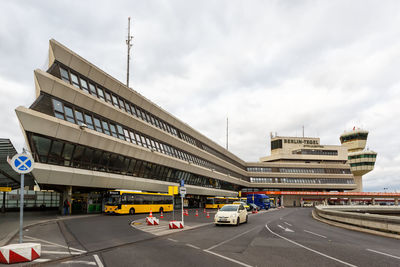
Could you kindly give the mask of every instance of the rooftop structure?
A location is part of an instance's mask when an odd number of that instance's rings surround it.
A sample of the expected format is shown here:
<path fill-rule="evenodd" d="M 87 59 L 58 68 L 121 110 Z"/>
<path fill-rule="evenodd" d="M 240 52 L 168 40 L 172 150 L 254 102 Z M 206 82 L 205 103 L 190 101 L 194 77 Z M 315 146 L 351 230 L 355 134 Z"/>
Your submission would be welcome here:
<path fill-rule="evenodd" d="M 350 165 L 357 187 L 354 191 L 362 192 L 363 190 L 362 176 L 374 169 L 377 153 L 373 151 L 369 150 L 365 150 L 367 140 L 369 131 L 358 129 L 354 127 L 352 131 L 348 131 L 343 133 L 340 137 L 341 145 L 348 148 L 348 161 Z"/>

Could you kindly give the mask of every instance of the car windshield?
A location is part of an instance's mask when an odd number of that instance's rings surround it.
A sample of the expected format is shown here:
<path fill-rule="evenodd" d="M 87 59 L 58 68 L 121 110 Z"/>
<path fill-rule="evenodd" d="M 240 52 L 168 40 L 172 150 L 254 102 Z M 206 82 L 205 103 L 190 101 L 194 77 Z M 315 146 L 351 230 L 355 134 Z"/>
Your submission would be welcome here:
<path fill-rule="evenodd" d="M 236 205 L 227 205 L 223 206 L 220 210 L 221 211 L 236 211 L 238 210 L 238 206 Z"/>

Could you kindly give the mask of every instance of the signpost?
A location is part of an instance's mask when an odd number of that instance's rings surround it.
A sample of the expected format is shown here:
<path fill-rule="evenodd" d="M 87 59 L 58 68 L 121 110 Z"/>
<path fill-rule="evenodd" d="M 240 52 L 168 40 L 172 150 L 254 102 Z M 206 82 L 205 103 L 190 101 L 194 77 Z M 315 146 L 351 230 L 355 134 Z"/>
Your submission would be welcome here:
<path fill-rule="evenodd" d="M 23 241 L 22 235 L 23 231 L 22 232 L 23 224 L 23 218 L 24 196 L 24 174 L 27 173 L 31 172 L 33 169 L 34 163 L 33 159 L 30 155 L 26 154 L 24 149 L 23 153 L 14 155 L 10 163 L 11 167 L 18 173 L 21 174 L 21 178 L 20 187 L 21 185 L 20 194 L 20 222 L 19 239 L 19 243 L 22 243 Z"/>
<path fill-rule="evenodd" d="M 183 200 L 184 197 L 186 193 L 186 188 L 184 186 L 184 181 L 183 178 L 180 182 L 180 192 L 179 190 L 181 197 L 181 212 L 182 220 L 182 224 L 184 223 L 183 208 L 184 205 Z"/>
<path fill-rule="evenodd" d="M 11 192 L 12 190 L 12 188 L 10 187 L 0 187 L 0 192 Z"/>

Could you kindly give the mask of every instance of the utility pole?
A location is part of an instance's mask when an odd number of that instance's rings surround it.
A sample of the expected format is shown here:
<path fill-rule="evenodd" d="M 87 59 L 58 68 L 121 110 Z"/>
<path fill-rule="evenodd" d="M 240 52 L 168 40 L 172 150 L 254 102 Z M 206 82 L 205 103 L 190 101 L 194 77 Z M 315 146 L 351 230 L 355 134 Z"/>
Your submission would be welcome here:
<path fill-rule="evenodd" d="M 131 42 L 133 38 L 130 33 L 130 17 L 128 17 L 128 37 L 126 41 L 127 47 L 127 80 L 126 84 L 128 88 L 129 86 L 129 74 L 130 56 L 130 50 L 132 46 Z"/>
<path fill-rule="evenodd" d="M 302 131 L 303 137 L 304 139 L 304 124 L 302 127 Z"/>

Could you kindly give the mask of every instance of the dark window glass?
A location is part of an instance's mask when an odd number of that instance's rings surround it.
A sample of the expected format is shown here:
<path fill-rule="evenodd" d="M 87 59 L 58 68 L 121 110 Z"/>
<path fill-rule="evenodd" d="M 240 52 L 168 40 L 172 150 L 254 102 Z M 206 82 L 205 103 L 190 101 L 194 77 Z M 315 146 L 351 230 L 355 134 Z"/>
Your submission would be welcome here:
<path fill-rule="evenodd" d="M 82 167 L 87 168 L 91 167 L 90 166 L 91 161 L 93 157 L 93 154 L 94 150 L 90 148 L 85 148 L 85 150 L 82 160 Z"/>
<path fill-rule="evenodd" d="M 91 94 L 97 97 L 97 94 L 95 85 L 91 83 L 89 83 L 89 87 L 90 91 Z"/>
<path fill-rule="evenodd" d="M 62 80 L 66 81 L 66 82 L 70 83 L 69 74 L 67 70 L 63 68 L 60 68 L 60 72 Z"/>
<path fill-rule="evenodd" d="M 94 120 L 95 130 L 99 132 L 103 132 L 102 129 L 100 120 L 98 118 L 94 118 Z"/>
<path fill-rule="evenodd" d="M 83 116 L 82 112 L 78 111 L 75 110 L 75 115 L 78 125 L 80 125 L 84 124 Z"/>
<path fill-rule="evenodd" d="M 125 105 L 124 101 L 120 98 L 117 100 L 119 100 L 120 108 L 123 110 L 125 110 Z"/>
<path fill-rule="evenodd" d="M 118 101 L 117 97 L 114 95 L 112 95 L 112 97 L 113 105 L 118 108 L 119 108 Z"/>
<path fill-rule="evenodd" d="M 100 99 L 105 100 L 103 89 L 102 89 L 99 87 L 97 87 L 97 89 L 98 95 Z"/>
<path fill-rule="evenodd" d="M 137 117 L 138 117 L 138 114 L 137 113 L 134 105 L 131 105 L 131 110 L 133 115 Z"/>
<path fill-rule="evenodd" d="M 110 135 L 110 131 L 108 125 L 109 124 L 105 121 L 102 121 L 102 124 L 104 131 L 105 134 Z"/>
<path fill-rule="evenodd" d="M 32 137 L 33 143 L 36 149 L 36 153 L 38 154 L 40 161 L 41 162 L 46 163 L 47 161 L 47 155 L 48 155 L 51 143 L 51 140 L 48 139 L 43 137 L 38 136 L 34 136 Z"/>
<path fill-rule="evenodd" d="M 78 76 L 72 73 L 71 72 L 71 77 L 72 83 L 75 87 L 80 88 L 79 82 L 78 80 Z"/>
<path fill-rule="evenodd" d="M 111 94 L 106 91 L 105 92 L 105 98 L 108 103 L 112 104 L 111 95 Z"/>
<path fill-rule="evenodd" d="M 65 121 L 64 112 L 63 105 L 60 101 L 53 99 L 52 100 L 55 113 L 55 115 L 57 118 L 64 119 Z"/>
<path fill-rule="evenodd" d="M 118 137 L 116 130 L 116 129 L 115 125 L 114 125 L 110 123 L 110 128 L 112 136 L 117 137 Z"/>
<path fill-rule="evenodd" d="M 85 148 L 83 146 L 77 145 L 74 151 L 72 161 L 72 166 L 75 167 L 81 167 L 81 162 L 83 157 L 84 151 Z"/>
<path fill-rule="evenodd" d="M 131 114 L 133 113 L 131 113 L 130 104 L 128 102 L 125 102 L 126 111 Z"/>
<path fill-rule="evenodd" d="M 135 159 L 131 159 L 128 169 L 127 173 L 131 175 L 132 175 L 136 176 L 134 172 L 134 168 L 135 168 L 136 161 Z"/>
<path fill-rule="evenodd" d="M 124 130 L 124 134 L 126 141 L 132 142 L 131 141 L 129 135 L 129 131 L 125 129 Z"/>
<path fill-rule="evenodd" d="M 136 144 L 136 140 L 135 135 L 133 132 L 129 131 L 130 136 L 132 143 Z"/>
<path fill-rule="evenodd" d="M 122 126 L 117 124 L 118 138 L 122 139 L 120 140 L 125 140 L 124 133 Z"/>
<path fill-rule="evenodd" d="M 57 164 L 63 164 L 61 156 L 63 145 L 63 143 L 58 141 L 53 141 L 49 155 L 48 163 Z"/>
<path fill-rule="evenodd" d="M 86 80 L 85 80 L 81 78 L 80 79 L 82 90 L 83 90 L 88 93 L 89 93 L 88 88 L 88 86 Z"/>
<path fill-rule="evenodd" d="M 142 146 L 141 136 L 137 133 L 135 133 L 136 141 L 138 145 Z"/>
<path fill-rule="evenodd" d="M 102 151 L 96 150 L 95 150 L 92 158 L 92 162 L 93 170 L 97 170 L 104 171 L 104 166 L 101 165 Z"/>
<path fill-rule="evenodd" d="M 103 152 L 101 160 L 101 166 L 107 169 L 108 171 L 108 165 L 110 158 L 111 154 L 108 152 Z"/>
<path fill-rule="evenodd" d="M 74 149 L 74 145 L 67 143 L 66 143 L 64 147 L 63 154 L 62 156 L 64 160 L 64 166 L 70 166 L 72 155 Z"/>
<path fill-rule="evenodd" d="M 90 115 L 86 114 L 83 116 L 85 116 L 85 120 L 86 124 L 88 127 L 89 128 L 93 130 L 94 129 L 93 120 L 92 122 L 92 117 Z"/>
<path fill-rule="evenodd" d="M 75 121 L 72 108 L 65 106 L 64 107 L 66 118 L 66 120 L 70 122 L 75 123 Z"/>

